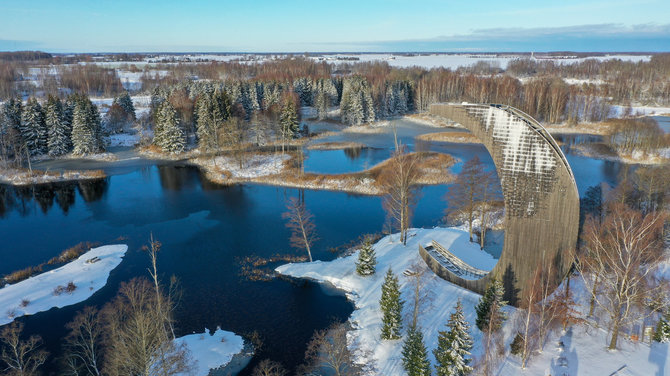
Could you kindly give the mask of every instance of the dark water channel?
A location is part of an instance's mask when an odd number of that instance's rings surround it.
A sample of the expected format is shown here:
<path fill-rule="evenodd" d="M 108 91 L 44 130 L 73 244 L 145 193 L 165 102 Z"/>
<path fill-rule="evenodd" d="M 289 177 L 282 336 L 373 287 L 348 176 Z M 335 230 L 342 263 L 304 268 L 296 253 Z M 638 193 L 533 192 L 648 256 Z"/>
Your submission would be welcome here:
<path fill-rule="evenodd" d="M 363 234 L 380 232 L 385 221 L 380 198 L 325 191 L 308 191 L 250 184 L 225 187 L 207 182 L 197 168 L 178 163 L 162 164 L 134 159 L 129 153 L 128 160 L 106 168 L 109 178 L 97 181 L 43 185 L 21 188 L 0 186 L 0 275 L 46 261 L 64 249 L 83 241 L 129 244 L 129 250 L 120 266 L 111 273 L 108 284 L 91 298 L 83 303 L 22 318 L 28 334 L 37 333 L 43 337 L 50 352 L 58 354 L 61 339 L 66 333 L 64 326 L 85 305 L 101 306 L 115 295 L 120 283 L 136 276 L 147 275 L 148 258 L 141 250 L 152 233 L 163 245 L 159 260 L 160 271 L 166 281 L 172 274 L 180 279 L 184 294 L 177 311 L 178 335 L 219 327 L 243 335 L 257 330 L 265 344 L 250 366 L 267 357 L 281 362 L 291 370 L 302 362 L 306 345 L 314 330 L 324 328 L 333 320 L 345 321 L 354 307 L 342 296 L 312 283 L 293 283 L 286 281 L 252 282 L 239 275 L 239 259 L 249 255 L 268 256 L 295 252 L 288 243 L 289 233 L 281 217 L 288 197 L 301 195 L 314 216 L 320 240 L 316 243 L 313 252 L 315 259 L 330 260 L 336 256 L 328 250 L 349 242 Z M 342 151 L 309 151 L 308 170 L 330 173 L 362 170 L 388 157 L 394 139 L 388 132 L 381 135 L 361 136 L 343 133 L 325 141 L 354 141 L 366 143 L 369 147 L 353 154 Z M 438 130 L 397 121 L 399 137 L 412 150 L 430 150 L 449 153 L 461 161 L 452 169 L 457 173 L 463 161 L 477 155 L 493 169 L 490 155 L 478 144 L 416 143 L 413 138 L 418 134 Z M 622 165 L 567 154 L 582 194 L 589 186 L 603 182 L 614 183 Z M 430 227 L 440 224 L 446 204 L 443 199 L 448 186 L 423 187 L 412 224 L 418 227 Z"/>

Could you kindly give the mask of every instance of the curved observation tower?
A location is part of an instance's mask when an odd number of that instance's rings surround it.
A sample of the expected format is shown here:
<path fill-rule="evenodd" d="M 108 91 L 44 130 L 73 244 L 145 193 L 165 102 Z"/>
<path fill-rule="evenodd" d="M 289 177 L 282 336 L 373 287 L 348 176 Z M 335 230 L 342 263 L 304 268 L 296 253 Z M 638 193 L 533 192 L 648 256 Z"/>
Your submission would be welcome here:
<path fill-rule="evenodd" d="M 497 265 L 489 273 L 477 278 L 465 278 L 444 267 L 421 246 L 419 251 L 430 267 L 443 278 L 471 290 L 481 293 L 493 275 L 502 280 L 505 286 L 507 300 L 514 304 L 538 266 L 553 267 L 557 279 L 563 277 L 573 261 L 567 255 L 576 246 L 579 218 L 579 196 L 573 173 L 564 155 L 553 138 L 536 120 L 519 110 L 509 106 L 496 104 L 464 104 L 434 104 L 430 106 L 430 113 L 450 120 L 463 126 L 481 140 L 493 158 L 500 181 L 505 205 L 505 236 L 503 249 Z"/>

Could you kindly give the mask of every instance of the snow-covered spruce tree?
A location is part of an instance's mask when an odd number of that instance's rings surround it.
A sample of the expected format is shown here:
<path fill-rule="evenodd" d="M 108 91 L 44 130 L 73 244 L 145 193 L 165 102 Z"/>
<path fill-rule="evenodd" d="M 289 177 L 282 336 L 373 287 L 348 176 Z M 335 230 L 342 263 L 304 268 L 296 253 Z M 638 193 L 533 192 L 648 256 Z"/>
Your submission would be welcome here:
<path fill-rule="evenodd" d="M 333 82 L 330 78 L 322 78 L 315 81 L 312 92 L 313 98 L 313 105 L 317 111 L 318 117 L 320 119 L 326 119 L 329 107 L 335 103 L 336 103 L 338 95 L 337 90 Z"/>
<path fill-rule="evenodd" d="M 375 118 L 374 104 L 372 99 L 371 90 L 365 78 L 358 76 L 348 78 L 344 81 L 343 86 L 342 98 L 340 104 L 341 116 L 344 123 L 351 125 L 358 125 L 367 122 L 373 122 Z"/>
<path fill-rule="evenodd" d="M 292 96 L 288 95 L 284 98 L 279 120 L 280 130 L 282 141 L 282 152 L 284 152 L 285 143 L 289 140 L 297 137 L 299 133 L 298 107 Z"/>
<path fill-rule="evenodd" d="M 196 103 L 196 112 L 197 116 L 196 131 L 199 147 L 204 150 L 215 150 L 218 146 L 218 134 L 223 124 L 231 115 L 231 110 L 232 106 L 231 97 L 225 92 L 221 90 L 217 90 L 214 92 L 206 92 L 200 95 Z"/>
<path fill-rule="evenodd" d="M 154 143 L 158 146 L 165 152 L 176 154 L 184 151 L 186 142 L 185 134 L 180 125 L 177 112 L 169 101 L 165 101 L 160 105 L 159 112 L 157 115 L 157 123 L 155 128 Z"/>
<path fill-rule="evenodd" d="M 21 117 L 22 107 L 20 99 L 9 98 L 4 104 L 0 105 L 0 159 L 4 158 L 15 157 L 22 144 L 20 133 Z"/>
<path fill-rule="evenodd" d="M 419 327 L 411 326 L 408 331 L 402 350 L 402 356 L 403 366 L 408 375 L 409 376 L 431 376 L 431 371 L 430 362 L 428 359 L 428 353 L 423 340 L 423 335 Z"/>
<path fill-rule="evenodd" d="M 63 117 L 63 105 L 60 99 L 50 96 L 47 101 L 45 114 L 46 120 L 46 125 L 48 129 L 48 151 L 49 155 L 54 156 L 62 155 L 69 152 L 70 137 L 71 137 L 67 124 L 64 124 Z"/>
<path fill-rule="evenodd" d="M 367 276 L 371 275 L 375 273 L 376 261 L 376 255 L 374 250 L 371 244 L 370 239 L 366 239 L 364 244 L 359 253 L 358 260 L 356 264 L 356 270 L 359 275 L 363 276 Z"/>
<path fill-rule="evenodd" d="M 660 317 L 660 318 L 655 331 L 653 335 L 653 340 L 657 342 L 664 343 L 670 342 L 670 309 Z"/>
<path fill-rule="evenodd" d="M 91 103 L 90 99 L 80 96 L 76 101 L 76 103 L 73 114 L 72 129 L 72 135 L 73 153 L 79 155 L 85 155 L 99 152 L 104 150 L 104 146 L 102 142 L 102 131 L 99 113 L 96 106 Z"/>
<path fill-rule="evenodd" d="M 118 104 L 125 111 L 128 116 L 130 116 L 133 121 L 136 120 L 136 114 L 133 102 L 128 92 L 124 91 L 123 93 L 114 99 L 113 104 Z"/>
<path fill-rule="evenodd" d="M 21 120 L 21 116 L 23 108 L 20 98 L 11 98 L 2 105 L 2 111 L 0 114 L 0 122 L 5 130 L 12 128 L 20 132 Z"/>
<path fill-rule="evenodd" d="M 298 95 L 300 100 L 300 106 L 310 106 L 313 104 L 312 99 L 312 82 L 309 78 L 301 77 L 294 80 L 293 84 L 294 90 Z"/>
<path fill-rule="evenodd" d="M 95 152 L 102 152 L 105 150 L 104 139 L 104 133 L 102 127 L 101 117 L 97 106 L 90 101 L 90 99 L 86 98 L 88 102 L 88 107 L 87 120 L 91 127 L 93 132 L 95 144 Z"/>
<path fill-rule="evenodd" d="M 390 267 L 386 274 L 384 282 L 382 286 L 382 295 L 380 301 L 380 307 L 383 315 L 382 320 L 381 338 L 384 339 L 393 340 L 401 338 L 402 320 L 402 310 L 404 302 L 400 299 L 400 294 L 398 278 L 394 274 Z"/>
<path fill-rule="evenodd" d="M 469 324 L 465 319 L 461 302 L 459 298 L 455 310 L 451 315 L 447 323 L 448 331 L 440 331 L 438 337 L 438 347 L 433 351 L 436 361 L 436 370 L 438 376 L 463 376 L 471 373 L 473 369 L 469 365 L 472 359 L 468 358 L 473 345 L 473 341 L 469 333 Z"/>
<path fill-rule="evenodd" d="M 21 125 L 20 127 L 21 135 L 31 155 L 37 155 L 46 153 L 48 149 L 47 145 L 48 141 L 48 133 L 45 121 L 43 109 L 35 98 L 29 98 L 23 110 L 21 116 Z"/>
<path fill-rule="evenodd" d="M 476 308 L 477 317 L 476 322 L 477 328 L 484 332 L 491 324 L 493 333 L 499 329 L 500 329 L 506 317 L 502 309 L 507 303 L 507 302 L 503 300 L 504 292 L 504 288 L 502 282 L 496 278 L 493 278 L 489 283 L 485 292 Z M 490 322 L 491 317 L 495 318 L 494 322 Z"/>

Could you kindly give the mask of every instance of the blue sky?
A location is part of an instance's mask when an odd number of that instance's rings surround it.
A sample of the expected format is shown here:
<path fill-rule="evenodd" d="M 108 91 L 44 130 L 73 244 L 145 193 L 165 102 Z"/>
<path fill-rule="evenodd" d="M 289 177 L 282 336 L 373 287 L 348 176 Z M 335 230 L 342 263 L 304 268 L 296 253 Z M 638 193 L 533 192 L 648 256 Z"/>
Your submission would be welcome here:
<path fill-rule="evenodd" d="M 369 52 L 436 51 L 454 52 L 465 51 L 670 51 L 670 1 L 666 0 L 565 0 L 548 2 L 525 0 L 511 3 L 502 1 L 400 0 L 334 0 L 329 1 L 283 0 L 212 1 L 198 0 L 165 1 L 89 0 L 0 0 L 0 50 L 17 50 L 36 49 L 53 52 L 179 52 L 198 51 L 221 52 L 300 52 L 347 51 Z"/>

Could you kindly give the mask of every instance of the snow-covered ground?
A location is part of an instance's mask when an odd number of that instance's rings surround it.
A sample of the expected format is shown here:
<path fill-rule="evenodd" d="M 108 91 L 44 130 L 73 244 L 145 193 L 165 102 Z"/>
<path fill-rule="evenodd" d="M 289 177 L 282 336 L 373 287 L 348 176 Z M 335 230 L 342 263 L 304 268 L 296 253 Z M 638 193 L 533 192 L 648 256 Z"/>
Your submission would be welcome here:
<path fill-rule="evenodd" d="M 145 114 L 148 114 L 150 110 L 150 106 L 151 98 L 149 95 L 140 95 L 136 96 L 131 96 L 131 99 L 135 108 L 136 116 L 138 118 Z M 108 108 L 113 104 L 114 98 L 102 97 L 104 98 L 98 98 L 92 97 L 91 102 L 97 106 L 99 110 L 102 117 L 107 113 Z"/>
<path fill-rule="evenodd" d="M 118 134 L 114 134 L 109 136 L 110 145 L 111 147 L 120 146 L 134 146 L 140 142 L 140 135 L 136 133 L 135 134 L 123 133 Z"/>
<path fill-rule="evenodd" d="M 32 277 L 12 285 L 8 285 L 0 289 L 0 326 L 10 323 L 17 317 L 33 314 L 48 310 L 54 307 L 62 307 L 78 303 L 87 299 L 106 284 L 110 272 L 120 264 L 128 248 L 127 245 L 108 245 L 91 249 L 75 260 L 61 267 Z M 64 289 L 71 282 L 77 287 L 71 292 L 63 291 L 57 294 L 56 290 L 59 286 Z"/>
<path fill-rule="evenodd" d="M 356 307 L 350 318 L 353 329 L 348 336 L 348 346 L 353 350 L 356 362 L 370 366 L 366 374 L 373 375 L 403 375 L 401 348 L 403 340 L 391 341 L 381 341 L 380 336 L 382 316 L 379 303 L 385 271 L 391 266 L 399 279 L 404 307 L 405 329 L 410 322 L 413 309 L 413 278 L 403 274 L 404 270 L 423 271 L 422 289 L 428 297 L 419 310 L 418 322 L 421 327 L 431 363 L 436 365 L 432 351 L 437 345 L 438 331 L 445 330 L 445 325 L 458 299 L 462 300 L 465 316 L 471 326 L 470 332 L 474 340 L 473 357 L 482 356 L 482 334 L 474 325 L 476 317 L 475 307 L 479 300 L 479 295 L 440 279 L 427 268 L 417 251 L 419 244 L 425 245 L 434 239 L 447 245 L 454 234 L 448 229 L 437 228 L 433 229 L 411 229 L 406 247 L 399 243 L 398 234 L 384 237 L 374 245 L 377 257 L 376 275 L 366 277 L 359 276 L 354 272 L 358 253 L 328 262 L 316 261 L 311 263 L 289 264 L 278 267 L 277 271 L 282 274 L 331 284 L 344 291 Z M 495 374 L 499 376 L 533 375 L 670 375 L 670 344 L 633 343 L 624 337 L 620 337 L 620 349 L 613 352 L 607 351 L 607 328 L 596 328 L 590 325 L 575 326 L 566 333 L 558 333 L 551 335 L 542 353 L 531 359 L 528 368 L 521 370 L 519 358 L 508 353 Z M 506 352 L 512 339 L 513 319 L 508 319 L 503 328 Z M 579 291 L 580 277 L 573 277 L 571 287 L 575 291 Z M 511 307 L 506 307 L 507 313 L 511 317 L 518 311 Z M 661 270 L 670 271 L 670 265 Z"/>
<path fill-rule="evenodd" d="M 206 168 L 229 172 L 231 178 L 248 179 L 277 174 L 283 170 L 285 161 L 291 158 L 286 154 L 258 154 L 245 158 L 240 169 L 240 163 L 232 157 L 218 156 L 214 158 L 205 159 L 201 158 L 193 161 Z"/>
<path fill-rule="evenodd" d="M 406 302 L 404 307 L 405 327 L 408 326 L 413 308 L 413 278 L 403 275 L 404 270 L 423 271 L 422 290 L 429 294 L 428 298 L 430 302 L 421 307 L 418 322 L 422 329 L 428 350 L 436 349 L 438 332 L 444 329 L 450 314 L 459 298 L 463 303 L 466 318 L 473 326 L 476 316 L 474 307 L 478 303 L 479 295 L 452 284 L 436 276 L 425 264 L 418 254 L 418 244 L 425 245 L 435 240 L 464 256 L 464 251 L 457 251 L 454 246 L 463 244 L 460 234 L 468 235 L 464 231 L 452 229 L 437 228 L 433 229 L 410 229 L 406 247 L 399 242 L 398 234 L 386 236 L 374 244 L 377 260 L 376 274 L 368 277 L 361 277 L 354 272 L 358 253 L 328 262 L 317 261 L 310 263 L 287 264 L 276 268 L 279 273 L 299 278 L 306 278 L 329 283 L 344 291 L 356 308 L 350 319 L 353 329 L 348 336 L 349 347 L 354 349 L 355 358 L 358 363 L 370 365 L 373 369 L 367 373 L 371 375 L 404 375 L 401 356 L 402 340 L 390 341 L 381 341 L 380 336 L 382 315 L 379 306 L 384 275 L 390 266 L 400 281 L 402 298 Z M 481 339 L 481 333 L 475 328 L 470 331 L 477 344 Z M 481 355 L 481 346 L 476 346 L 472 353 L 476 356 Z M 429 358 L 434 365 L 434 358 L 431 351 Z"/>
<path fill-rule="evenodd" d="M 638 105 L 631 105 L 632 115 L 642 116 L 657 115 L 666 114 L 670 114 L 670 107 L 662 107 Z M 612 108 L 613 116 L 620 117 L 626 112 L 627 108 L 626 106 L 617 105 L 613 105 Z"/>
<path fill-rule="evenodd" d="M 498 54 L 427 54 L 405 55 L 379 54 L 331 54 L 333 55 L 314 56 L 313 59 L 326 61 L 330 63 L 357 62 L 386 61 L 390 66 L 403 68 L 414 66 L 422 67 L 427 69 L 443 67 L 453 69 L 475 65 L 478 61 L 485 61 L 490 63 L 495 66 L 505 69 L 510 61 L 524 57 L 529 55 Z M 650 56 L 646 55 L 608 55 L 606 56 L 589 57 L 598 60 L 619 59 L 627 61 L 646 61 L 650 60 Z M 550 60 L 560 64 L 568 64 L 582 61 L 588 58 L 544 58 L 540 60 Z"/>
<path fill-rule="evenodd" d="M 97 179 L 104 177 L 104 173 L 102 176 L 99 172 L 90 170 L 76 171 L 65 171 L 61 172 L 45 171 L 40 171 L 36 170 L 32 173 L 27 170 L 6 169 L 0 171 L 0 183 L 20 186 L 21 185 L 39 184 L 55 182 L 78 180 Z M 113 155 L 108 153 L 103 154 L 114 157 Z"/>
<path fill-rule="evenodd" d="M 193 371 L 187 374 L 190 376 L 207 376 L 210 370 L 225 366 L 230 362 L 233 356 L 241 352 L 244 347 L 244 343 L 243 338 L 233 333 L 225 331 L 218 328 L 215 332 L 210 334 L 209 330 L 205 329 L 204 333 L 196 333 L 177 338 L 174 342 L 180 347 L 183 343 L 191 354 L 194 365 Z"/>

